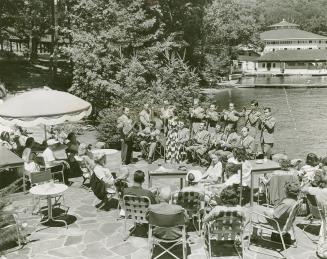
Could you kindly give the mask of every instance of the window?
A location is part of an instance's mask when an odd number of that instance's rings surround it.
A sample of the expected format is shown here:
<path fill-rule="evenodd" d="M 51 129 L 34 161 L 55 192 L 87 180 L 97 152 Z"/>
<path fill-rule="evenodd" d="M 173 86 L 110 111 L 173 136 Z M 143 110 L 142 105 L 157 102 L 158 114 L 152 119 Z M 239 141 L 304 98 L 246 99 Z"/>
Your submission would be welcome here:
<path fill-rule="evenodd" d="M 273 48 L 272 51 L 275 51 L 275 48 Z"/>
<path fill-rule="evenodd" d="M 262 67 L 265 68 L 266 66 L 266 64 L 264 63 L 262 63 Z"/>
<path fill-rule="evenodd" d="M 276 63 L 272 63 L 272 67 L 275 68 L 276 67 Z"/>
<path fill-rule="evenodd" d="M 310 40 L 309 43 L 312 43 L 312 40 Z"/>
<path fill-rule="evenodd" d="M 284 48 L 284 50 L 287 50 L 287 48 Z"/>
<path fill-rule="evenodd" d="M 313 49 L 311 47 L 308 49 Z"/>
<path fill-rule="evenodd" d="M 301 50 L 301 48 L 297 48 L 297 50 Z"/>

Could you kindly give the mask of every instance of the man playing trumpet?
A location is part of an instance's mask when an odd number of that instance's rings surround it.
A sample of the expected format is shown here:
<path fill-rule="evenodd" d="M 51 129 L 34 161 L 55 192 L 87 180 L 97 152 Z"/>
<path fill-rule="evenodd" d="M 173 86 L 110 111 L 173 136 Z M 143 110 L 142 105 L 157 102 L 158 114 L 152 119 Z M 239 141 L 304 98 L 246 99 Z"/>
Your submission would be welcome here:
<path fill-rule="evenodd" d="M 260 118 L 259 119 L 259 130 L 261 130 L 260 140 L 262 152 L 267 158 L 271 159 L 273 144 L 274 146 L 274 134 L 276 121 L 274 117 L 272 117 L 271 112 L 271 108 L 267 107 L 265 108 L 264 109 L 264 116 Z"/>

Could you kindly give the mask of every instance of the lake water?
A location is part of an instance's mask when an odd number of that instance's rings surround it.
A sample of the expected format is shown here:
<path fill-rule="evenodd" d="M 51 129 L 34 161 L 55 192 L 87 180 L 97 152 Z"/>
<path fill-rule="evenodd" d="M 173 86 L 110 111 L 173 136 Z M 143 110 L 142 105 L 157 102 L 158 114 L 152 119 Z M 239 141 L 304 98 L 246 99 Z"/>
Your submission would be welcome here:
<path fill-rule="evenodd" d="M 267 106 L 272 108 L 273 115 L 277 121 L 275 136 L 275 152 L 286 152 L 290 158 L 304 158 L 308 152 L 313 152 L 320 156 L 327 156 L 327 121 L 327 89 L 306 89 L 302 88 L 292 89 L 286 89 L 286 94 L 284 89 L 258 88 L 249 88 L 245 89 L 239 88 L 227 89 L 215 94 L 209 96 L 210 99 L 217 104 L 220 110 L 227 108 L 229 102 L 234 102 L 237 110 L 241 110 L 243 106 L 249 107 L 249 104 L 252 99 L 258 100 L 260 107 Z"/>
<path fill-rule="evenodd" d="M 322 76 L 300 75 L 278 76 L 272 76 L 264 75 L 266 76 L 261 75 L 263 76 L 251 77 L 243 77 L 241 78 L 239 83 L 242 84 L 248 85 L 257 84 L 269 84 L 271 85 L 278 84 L 276 85 L 283 84 L 287 85 L 292 84 L 305 84 L 309 86 L 312 85 L 319 85 L 323 84 L 323 85 L 327 84 L 327 76 Z"/>

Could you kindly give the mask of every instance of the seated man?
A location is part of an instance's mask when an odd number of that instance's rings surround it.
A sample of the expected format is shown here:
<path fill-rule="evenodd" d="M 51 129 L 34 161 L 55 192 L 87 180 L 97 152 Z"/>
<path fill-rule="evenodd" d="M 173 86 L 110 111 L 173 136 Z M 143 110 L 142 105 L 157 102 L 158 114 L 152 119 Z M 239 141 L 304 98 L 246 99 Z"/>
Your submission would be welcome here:
<path fill-rule="evenodd" d="M 274 206 L 274 208 L 270 208 L 259 205 L 254 205 L 253 210 L 254 211 L 261 214 L 265 215 L 274 219 L 278 222 L 281 229 L 283 228 L 291 212 L 293 207 L 297 202 L 297 198 L 300 190 L 300 186 L 298 182 L 288 182 L 290 183 L 286 183 L 285 187 L 286 197 L 281 202 Z M 254 222 L 269 223 L 266 218 L 255 215 L 254 214 L 252 219 Z M 257 229 L 253 228 L 253 235 L 256 236 L 257 234 Z"/>
<path fill-rule="evenodd" d="M 159 139 L 160 131 L 161 130 L 156 129 L 155 126 L 155 122 L 151 121 L 150 123 L 150 127 L 146 127 L 146 128 L 137 134 L 142 137 L 143 137 L 144 141 L 143 139 L 140 143 L 142 150 L 142 155 L 145 156 L 144 152 L 145 154 L 147 147 L 148 146 L 149 146 L 149 150 L 147 156 L 148 163 L 151 164 L 153 159 L 155 150 Z"/>
<path fill-rule="evenodd" d="M 201 122 L 198 130 L 194 136 L 191 140 L 193 142 L 190 146 L 186 147 L 186 151 L 188 155 L 189 158 L 194 161 L 199 155 L 200 159 L 205 153 L 208 149 L 208 146 L 210 137 L 210 133 L 206 130 L 205 129 L 205 123 Z"/>
<path fill-rule="evenodd" d="M 164 215 L 174 215 L 179 216 L 177 215 L 181 213 L 179 212 L 183 212 L 185 216 L 185 221 L 187 221 L 188 217 L 186 212 L 182 207 L 178 205 L 170 204 L 169 203 L 171 196 L 171 191 L 169 187 L 164 187 L 160 190 L 159 197 L 159 204 L 152 205 L 149 207 L 149 211 L 151 211 Z M 155 227 L 153 233 L 155 237 L 167 240 L 173 240 L 179 238 L 182 234 L 181 229 L 177 227 L 171 228 L 159 227 Z"/>
<path fill-rule="evenodd" d="M 145 175 L 143 171 L 139 170 L 137 170 L 134 174 L 132 186 L 124 189 L 124 195 L 130 195 L 141 196 L 145 196 L 149 198 L 151 202 L 151 204 L 156 204 L 157 202 L 157 200 L 154 194 L 149 190 L 142 188 L 142 184 L 144 183 L 145 179 Z"/>
<path fill-rule="evenodd" d="M 68 172 L 69 166 L 67 162 L 62 160 L 57 160 L 54 153 L 56 146 L 59 142 L 57 140 L 53 139 L 48 139 L 47 142 L 47 147 L 42 154 L 43 160 L 44 158 L 45 166 L 46 168 L 50 168 L 51 172 L 56 172 L 60 170 L 61 170 L 61 166 L 64 165 L 64 178 L 66 179 L 63 179 L 66 184 L 67 184 L 69 183 L 68 178 Z"/>
<path fill-rule="evenodd" d="M 217 148 L 219 149 L 216 153 L 220 155 L 221 156 L 226 156 L 230 155 L 232 150 L 237 147 L 239 146 L 240 141 L 240 137 L 235 131 L 233 124 L 228 124 L 225 129 L 225 131 L 221 138 L 221 140 L 219 143 L 220 146 Z"/>
<path fill-rule="evenodd" d="M 222 130 L 221 125 L 217 123 L 215 128 L 215 132 L 213 132 L 210 136 L 209 145 L 210 151 L 207 153 L 210 155 L 214 154 L 221 146 L 220 144 L 222 139 L 223 134 Z"/>
<path fill-rule="evenodd" d="M 248 158 L 254 159 L 256 151 L 255 149 L 256 149 L 255 145 L 255 141 L 253 137 L 249 135 L 249 130 L 247 127 L 243 127 L 241 130 L 241 134 L 242 134 L 240 141 L 240 146 L 245 149 L 245 150 L 247 154 Z"/>

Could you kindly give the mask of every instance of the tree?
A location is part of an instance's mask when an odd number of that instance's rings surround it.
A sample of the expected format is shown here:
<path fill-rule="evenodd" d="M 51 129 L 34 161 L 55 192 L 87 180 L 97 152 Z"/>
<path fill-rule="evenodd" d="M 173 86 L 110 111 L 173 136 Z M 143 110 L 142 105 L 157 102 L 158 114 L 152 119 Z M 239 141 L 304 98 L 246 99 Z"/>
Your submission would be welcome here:
<path fill-rule="evenodd" d="M 229 69 L 232 60 L 236 58 L 240 46 L 256 46 L 258 43 L 258 37 L 257 33 L 258 29 L 258 22 L 259 18 L 256 15 L 256 4 L 254 1 L 234 0 L 215 0 L 206 8 L 205 12 L 203 30 L 204 43 L 203 44 L 205 64 L 204 65 L 204 74 L 210 78 L 214 78 L 217 76 L 221 76 L 229 73 Z"/>
<path fill-rule="evenodd" d="M 155 86 L 158 86 L 164 67 L 171 63 L 167 59 L 167 54 L 181 47 L 175 39 L 175 35 L 164 33 L 165 25 L 160 18 L 160 6 L 150 7 L 142 0 L 124 1 L 86 0 L 76 5 L 73 9 L 70 34 L 72 38 L 72 45 L 65 50 L 71 59 L 74 66 L 72 92 L 92 103 L 95 117 L 104 109 L 134 103 L 136 108 L 139 102 L 153 99 L 160 100 L 156 95 Z M 186 70 L 186 76 L 192 77 L 192 84 L 197 82 L 195 73 L 187 67 L 182 67 L 183 59 L 173 58 L 180 61 L 179 69 Z M 184 88 L 186 79 L 180 77 L 180 82 L 174 82 L 175 88 Z M 172 68 L 175 74 L 178 69 Z M 169 85 L 165 81 L 165 86 Z"/>
<path fill-rule="evenodd" d="M 0 35 L 4 39 L 8 39 L 10 35 L 14 35 L 22 39 L 29 39 L 29 45 L 30 49 L 29 54 L 30 59 L 37 59 L 37 45 L 41 37 L 43 36 L 51 30 L 51 5 L 51 1 L 35 0 L 18 0 L 12 1 L 8 0 L 4 0 L 0 2 Z"/>

